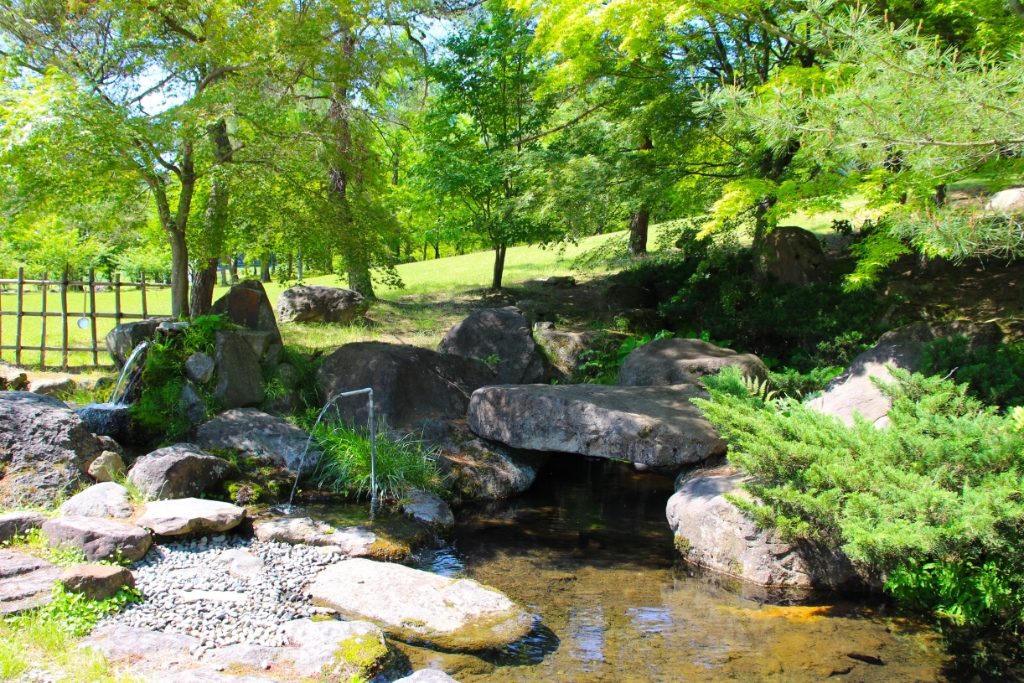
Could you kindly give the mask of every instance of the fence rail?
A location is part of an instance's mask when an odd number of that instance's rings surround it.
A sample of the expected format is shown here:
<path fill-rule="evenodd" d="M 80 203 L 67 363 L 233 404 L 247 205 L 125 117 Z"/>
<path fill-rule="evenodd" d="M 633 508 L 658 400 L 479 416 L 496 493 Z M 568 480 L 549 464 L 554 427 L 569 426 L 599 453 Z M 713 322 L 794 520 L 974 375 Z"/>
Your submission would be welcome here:
<path fill-rule="evenodd" d="M 119 274 L 110 282 L 97 281 L 94 270 L 89 271 L 88 280 L 70 280 L 67 270 L 59 280 L 49 279 L 46 273 L 42 279 L 25 279 L 23 268 L 19 268 L 17 279 L 0 279 L 0 359 L 6 351 L 13 351 L 15 364 L 21 366 L 25 352 L 39 352 L 39 367 L 47 367 L 47 352 L 59 352 L 61 358 L 60 367 L 66 370 L 69 366 L 69 353 L 91 353 L 91 365 L 100 366 L 101 351 L 97 321 L 113 320 L 115 326 L 126 320 L 139 320 L 152 317 L 151 305 L 147 298 L 147 290 L 170 288 L 169 284 L 146 281 L 145 274 L 141 273 L 138 282 L 122 282 Z M 88 330 L 87 345 L 72 346 L 70 340 L 70 327 L 73 318 L 78 329 Z M 75 296 L 81 291 L 83 297 L 82 310 L 70 310 L 68 301 L 70 288 L 76 288 Z M 15 317 L 13 344 L 4 343 L 4 320 L 9 317 Z M 97 292 L 113 295 L 112 312 L 97 308 Z M 56 345 L 53 334 L 47 323 L 52 318 L 59 318 L 60 346 Z M 138 290 L 138 308 L 125 303 L 122 292 Z M 35 295 L 31 288 L 38 288 L 39 306 L 26 306 L 26 295 Z M 56 288 L 59 296 L 59 308 L 51 311 L 51 288 Z M 38 330 L 26 330 L 25 321 L 36 318 L 40 321 Z M 14 307 L 5 309 L 4 297 L 14 297 Z M 28 335 L 37 338 L 39 342 L 28 342 Z M 15 286 L 13 292 L 5 291 L 11 286 Z"/>

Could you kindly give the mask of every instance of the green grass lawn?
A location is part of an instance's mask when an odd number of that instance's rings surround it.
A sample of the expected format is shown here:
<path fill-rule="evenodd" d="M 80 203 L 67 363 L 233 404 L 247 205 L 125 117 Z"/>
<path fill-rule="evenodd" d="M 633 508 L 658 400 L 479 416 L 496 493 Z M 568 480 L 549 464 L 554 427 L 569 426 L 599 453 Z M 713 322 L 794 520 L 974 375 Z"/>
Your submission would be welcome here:
<path fill-rule="evenodd" d="M 309 349 L 329 348 L 353 341 L 375 339 L 427 346 L 435 344 L 443 332 L 469 312 L 466 301 L 491 283 L 494 252 L 483 251 L 463 255 L 398 265 L 398 271 L 406 287 L 400 289 L 379 285 L 376 292 L 380 300 L 369 312 L 370 323 L 348 326 L 305 324 L 282 325 L 285 342 Z M 625 231 L 587 238 L 576 245 L 510 247 L 507 252 L 504 284 L 513 286 L 535 278 L 572 273 L 573 261 L 582 254 L 617 240 L 624 244 Z M 80 315 L 72 315 L 69 322 L 68 338 L 70 347 L 91 346 L 92 331 L 86 319 L 79 328 Z M 147 307 L 150 315 L 170 315 L 170 292 L 165 288 L 147 290 Z M 39 346 L 43 331 L 41 317 L 23 317 L 21 334 L 22 344 Z M 99 361 L 103 366 L 111 363 L 102 341 L 116 322 L 111 318 L 99 318 L 95 328 L 100 347 Z M 46 323 L 46 346 L 59 348 L 62 343 L 61 318 L 49 316 Z M 122 312 L 141 313 L 141 292 L 123 287 L 121 297 Z M 3 345 L 14 345 L 16 336 L 15 316 L 2 316 L 0 334 Z M 38 288 L 27 288 L 22 309 L 28 313 L 42 310 L 42 295 Z M 88 295 L 80 291 L 69 291 L 68 297 L 69 310 L 81 313 L 89 309 Z M 97 312 L 114 313 L 115 294 L 109 291 L 96 293 Z M 17 299 L 13 286 L 6 285 L 0 297 L 2 311 L 16 311 Z M 345 287 L 345 280 L 336 274 L 305 278 L 305 283 Z M 92 366 L 92 354 L 88 352 L 71 352 L 68 365 L 80 368 Z M 265 284 L 271 302 L 275 302 L 282 291 L 294 283 L 275 282 Z M 52 313 L 60 310 L 59 290 L 54 286 L 47 295 L 47 307 Z M 21 364 L 27 366 L 39 365 L 39 350 L 22 351 Z M 60 351 L 48 351 L 46 355 L 46 367 L 60 367 Z M 600 267 L 587 269 L 586 277 L 595 277 L 609 269 Z M 5 349 L 0 355 L 6 361 L 15 362 L 15 351 Z M 656 225 L 652 230 L 652 249 L 660 232 Z M 214 297 L 222 296 L 228 288 L 217 287 Z"/>

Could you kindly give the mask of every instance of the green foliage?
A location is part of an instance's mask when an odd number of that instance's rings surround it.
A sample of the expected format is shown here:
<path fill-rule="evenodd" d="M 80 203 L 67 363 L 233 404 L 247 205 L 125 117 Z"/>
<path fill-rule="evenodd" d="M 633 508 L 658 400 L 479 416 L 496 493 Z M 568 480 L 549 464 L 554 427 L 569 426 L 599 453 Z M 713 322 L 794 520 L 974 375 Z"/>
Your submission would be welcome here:
<path fill-rule="evenodd" d="M 889 428 L 877 429 L 862 419 L 849 428 L 790 399 L 774 403 L 749 394 L 732 369 L 706 381 L 713 399 L 695 401 L 730 444 L 730 460 L 751 476 L 748 488 L 759 502 L 735 501 L 762 525 L 777 528 L 784 537 L 839 548 L 870 572 L 891 578 L 890 591 L 918 606 L 927 607 L 958 623 L 977 627 L 998 624 L 1015 632 L 1024 626 L 1024 558 L 1020 551 L 1020 533 L 1024 519 L 1022 464 L 1024 434 L 1007 418 L 969 396 L 965 385 L 894 370 L 895 381 L 881 389 L 893 399 Z"/>
<path fill-rule="evenodd" d="M 366 498 L 371 494 L 371 441 L 365 430 L 352 429 L 344 425 L 321 423 L 311 432 L 323 454 L 312 476 L 312 480 L 317 485 L 346 496 Z M 442 490 L 442 476 L 436 462 L 436 454 L 421 442 L 409 436 L 396 439 L 386 435 L 386 430 L 381 430 L 376 439 L 376 468 L 378 495 L 383 500 L 398 501 L 410 488 L 438 492 Z"/>
<path fill-rule="evenodd" d="M 156 443 L 173 442 L 187 432 L 191 425 L 180 397 L 187 381 L 184 371 L 184 363 L 191 354 L 201 352 L 212 355 L 215 349 L 217 331 L 229 329 L 233 326 L 221 315 L 198 316 L 184 331 L 168 337 L 153 340 L 147 350 L 144 368 L 141 376 L 142 392 L 138 400 L 130 407 L 129 412 L 134 426 L 146 440 Z M 200 386 L 197 391 L 206 403 L 208 412 L 213 412 L 214 401 L 208 388 Z"/>
<path fill-rule="evenodd" d="M 72 637 L 80 637 L 88 634 L 101 619 L 120 611 L 128 605 L 142 601 L 142 594 L 134 588 L 122 588 L 113 597 L 103 600 L 90 600 L 80 593 L 69 592 L 58 584 L 54 588 L 52 601 L 40 609 L 41 616 L 60 624 Z"/>
<path fill-rule="evenodd" d="M 812 368 L 806 372 L 801 372 L 794 368 L 785 368 L 778 371 L 769 371 L 769 377 L 771 383 L 781 394 L 795 399 L 799 399 L 824 390 L 826 384 L 844 371 L 844 366 L 829 366 Z"/>
<path fill-rule="evenodd" d="M 653 335 L 646 335 L 622 337 L 604 334 L 596 338 L 591 348 L 581 352 L 579 357 L 580 363 L 574 379 L 583 383 L 612 385 L 616 383 L 620 369 L 627 356 L 636 349 L 653 341 L 673 337 L 672 333 L 665 329 Z"/>
<path fill-rule="evenodd" d="M 31 554 L 36 555 L 59 567 L 69 567 L 86 561 L 85 555 L 80 549 L 70 546 L 59 545 L 55 547 L 51 547 L 47 538 L 39 528 L 27 530 L 24 534 L 17 535 L 8 541 L 0 544 L 0 547 L 19 546 Z"/>
<path fill-rule="evenodd" d="M 968 339 L 962 336 L 938 339 L 926 345 L 922 357 L 922 372 L 926 374 L 946 375 L 950 373 L 956 381 L 966 383 L 971 394 L 986 403 L 1003 407 L 1024 405 L 1024 342 L 993 345 L 980 345 L 972 349 Z"/>

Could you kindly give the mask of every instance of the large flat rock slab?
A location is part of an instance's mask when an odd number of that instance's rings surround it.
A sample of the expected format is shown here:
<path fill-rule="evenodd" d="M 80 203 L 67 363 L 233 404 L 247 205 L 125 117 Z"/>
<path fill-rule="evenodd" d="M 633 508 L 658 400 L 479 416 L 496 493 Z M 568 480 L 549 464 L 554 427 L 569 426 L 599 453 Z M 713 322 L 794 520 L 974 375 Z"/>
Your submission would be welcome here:
<path fill-rule="evenodd" d="M 238 526 L 245 517 L 245 509 L 225 502 L 191 498 L 156 501 L 148 503 L 143 514 L 137 521 L 140 526 L 150 529 L 155 534 L 163 536 L 176 536 L 197 533 L 217 533 L 231 530 Z"/>
<path fill-rule="evenodd" d="M 255 529 L 255 534 L 258 540 L 268 542 L 272 541 L 296 545 L 327 546 L 339 548 L 346 557 L 361 557 L 370 556 L 377 537 L 375 533 L 365 527 L 355 526 L 337 528 L 320 521 L 305 517 L 303 518 L 278 518 L 258 524 Z"/>
<path fill-rule="evenodd" d="M 763 362 L 754 354 L 738 353 L 731 349 L 719 347 L 699 339 L 667 338 L 651 342 L 632 351 L 623 362 L 618 378 L 617 384 L 624 386 L 647 386 L 693 384 L 706 375 L 716 374 L 725 367 L 737 367 L 746 376 L 764 380 L 767 376 L 767 370 Z"/>
<path fill-rule="evenodd" d="M 10 540 L 16 536 L 28 532 L 29 530 L 39 528 L 46 521 L 47 517 L 39 512 L 31 511 L 14 511 L 6 513 L 0 514 L 0 544 Z"/>
<path fill-rule="evenodd" d="M 691 385 L 632 387 L 593 385 L 523 385 L 485 387 L 475 391 L 471 398 L 468 413 L 470 427 L 476 434 L 520 449 L 573 453 L 590 456 L 625 460 L 651 467 L 672 468 L 701 461 L 724 452 L 727 445 L 690 399 L 704 395 L 698 387 Z"/>
<path fill-rule="evenodd" d="M 0 550 L 0 615 L 11 614 L 42 606 L 50 601 L 54 583 L 61 575 L 61 570 L 50 563 L 35 557 L 11 551 Z"/>
<path fill-rule="evenodd" d="M 70 547 L 80 549 L 90 562 L 120 559 L 135 561 L 140 559 L 146 554 L 152 542 L 149 532 L 139 526 L 109 519 L 94 517 L 60 517 L 46 521 L 41 528 L 51 547 Z"/>
<path fill-rule="evenodd" d="M 308 589 L 315 603 L 333 609 L 345 618 L 371 621 L 395 639 L 415 643 L 424 643 L 445 649 L 473 651 L 503 647 L 527 635 L 533 627 L 533 617 L 501 592 L 469 579 L 452 579 L 396 564 L 360 559 L 348 559 L 322 570 Z"/>

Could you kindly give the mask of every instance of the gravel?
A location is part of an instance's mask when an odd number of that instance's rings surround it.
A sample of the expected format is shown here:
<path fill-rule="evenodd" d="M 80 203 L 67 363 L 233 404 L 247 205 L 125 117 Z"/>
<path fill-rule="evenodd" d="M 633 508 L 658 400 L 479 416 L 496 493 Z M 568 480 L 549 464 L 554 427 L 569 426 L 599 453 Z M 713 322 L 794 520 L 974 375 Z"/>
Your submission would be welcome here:
<path fill-rule="evenodd" d="M 145 559 L 132 567 L 138 588 L 145 599 L 112 617 L 107 622 L 158 631 L 194 636 L 200 642 L 190 654 L 197 657 L 210 649 L 238 644 L 274 647 L 289 644 L 281 626 L 291 620 L 309 617 L 318 612 L 303 589 L 325 566 L 343 558 L 334 549 L 260 541 L 233 536 L 218 535 L 152 547 Z M 233 575 L 220 555 L 231 549 L 244 549 L 264 562 L 264 568 L 247 579 L 243 573 Z"/>

